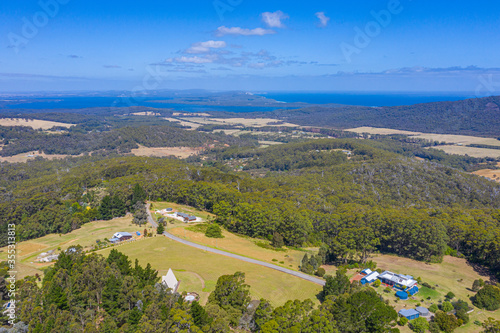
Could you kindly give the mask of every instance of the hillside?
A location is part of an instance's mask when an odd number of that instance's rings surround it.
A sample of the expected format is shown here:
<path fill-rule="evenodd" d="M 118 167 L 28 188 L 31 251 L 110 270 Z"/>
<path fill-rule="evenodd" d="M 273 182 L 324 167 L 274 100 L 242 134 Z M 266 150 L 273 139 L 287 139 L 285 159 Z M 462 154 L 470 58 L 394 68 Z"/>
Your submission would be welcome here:
<path fill-rule="evenodd" d="M 245 114 L 249 116 L 264 116 L 278 118 L 293 123 L 310 126 L 329 127 L 343 129 L 365 126 L 379 127 L 430 133 L 453 134 L 500 137 L 500 96 L 495 96 L 451 102 L 438 102 L 419 104 L 407 106 L 383 107 L 331 106 L 312 106 L 294 110 L 277 110 L 272 112 L 260 114 Z"/>

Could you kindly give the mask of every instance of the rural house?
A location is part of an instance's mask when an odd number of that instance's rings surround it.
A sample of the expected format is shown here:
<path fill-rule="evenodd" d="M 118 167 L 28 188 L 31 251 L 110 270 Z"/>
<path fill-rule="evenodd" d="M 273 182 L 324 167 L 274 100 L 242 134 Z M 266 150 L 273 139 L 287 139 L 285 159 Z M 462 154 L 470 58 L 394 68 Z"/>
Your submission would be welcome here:
<path fill-rule="evenodd" d="M 117 239 L 119 242 L 127 240 L 132 239 L 132 234 L 131 234 L 127 232 L 118 232 L 114 234 L 112 239 L 110 239 L 110 243 L 113 239 Z"/>
<path fill-rule="evenodd" d="M 408 319 L 408 320 L 412 320 L 418 318 L 419 318 L 420 315 L 418 311 L 414 309 L 403 309 L 398 312 L 399 315 Z"/>
<path fill-rule="evenodd" d="M 184 213 L 178 212 L 177 211 L 176 216 L 179 217 L 183 218 L 184 222 L 193 222 L 197 220 L 196 216 L 191 215 Z"/>
<path fill-rule="evenodd" d="M 412 276 L 407 275 L 397 274 L 389 271 L 385 271 L 379 275 L 378 278 L 381 282 L 386 284 L 390 286 L 394 286 L 403 289 L 411 288 L 417 285 L 418 281 L 414 280 Z M 414 292 L 418 291 L 418 289 Z"/>

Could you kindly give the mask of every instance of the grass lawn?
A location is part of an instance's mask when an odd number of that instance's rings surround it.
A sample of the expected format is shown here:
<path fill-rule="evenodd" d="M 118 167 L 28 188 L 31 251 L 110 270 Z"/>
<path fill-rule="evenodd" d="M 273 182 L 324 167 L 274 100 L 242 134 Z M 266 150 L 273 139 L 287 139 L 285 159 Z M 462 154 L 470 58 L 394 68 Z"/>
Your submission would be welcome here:
<path fill-rule="evenodd" d="M 205 237 L 202 226 L 196 227 L 192 224 L 184 225 L 178 225 L 169 230 L 170 233 L 181 238 L 200 244 L 248 257 L 264 261 L 285 267 L 291 269 L 297 270 L 303 257 L 306 252 L 297 250 L 289 249 L 277 250 L 261 247 L 268 244 L 269 242 L 231 233 L 225 230 L 222 231 L 224 238 L 218 239 Z M 199 229 L 198 232 L 193 230 Z"/>
<path fill-rule="evenodd" d="M 302 300 L 310 298 L 317 303 L 316 295 L 320 292 L 321 287 L 312 283 L 271 269 L 210 253 L 181 244 L 161 236 L 157 236 L 122 245 L 117 249 L 130 257 L 133 263 L 137 257 L 142 266 L 150 262 L 153 268 L 159 270 L 161 274 L 165 274 L 171 267 L 180 281 L 179 291 L 193 291 L 200 294 L 202 302 L 206 302 L 209 292 L 213 291 L 218 277 L 227 274 L 234 274 L 237 270 L 246 273 L 246 283 L 251 286 L 251 294 L 254 299 L 266 298 L 274 305 L 281 305 L 289 299 L 298 299 Z M 97 252 L 106 256 L 110 253 L 111 247 Z"/>
<path fill-rule="evenodd" d="M 21 242 L 17 244 L 17 249 L 18 253 L 17 258 L 18 279 L 28 275 L 43 274 L 42 269 L 52 264 L 46 263 L 35 263 L 35 259 L 40 253 L 55 250 L 59 247 L 64 250 L 73 245 L 80 245 L 86 248 L 96 243 L 97 239 L 111 238 L 114 233 L 120 231 L 129 232 L 133 233 L 137 231 L 143 232 L 144 226 L 140 227 L 136 226 L 131 223 L 132 217 L 117 218 L 109 221 L 98 221 L 85 224 L 79 229 L 73 231 L 67 234 L 50 234 L 37 239 Z M 0 261 L 6 260 L 7 256 L 6 247 L 0 249 Z"/>

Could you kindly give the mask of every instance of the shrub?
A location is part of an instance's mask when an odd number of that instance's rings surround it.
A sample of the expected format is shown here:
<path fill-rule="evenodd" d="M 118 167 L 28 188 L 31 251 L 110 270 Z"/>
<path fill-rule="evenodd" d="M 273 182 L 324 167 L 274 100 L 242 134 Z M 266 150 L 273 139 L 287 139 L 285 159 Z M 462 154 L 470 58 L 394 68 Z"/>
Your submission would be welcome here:
<path fill-rule="evenodd" d="M 435 322 L 431 322 L 429 325 L 429 331 L 432 333 L 440 333 L 441 330 L 440 329 L 439 325 Z"/>
<path fill-rule="evenodd" d="M 384 290 L 385 293 L 389 293 L 393 290 L 389 287 L 386 287 Z"/>
<path fill-rule="evenodd" d="M 481 289 L 481 284 L 480 280 L 476 280 L 478 279 L 474 280 L 472 287 L 472 290 L 475 292 L 479 291 L 480 287 Z"/>
<path fill-rule="evenodd" d="M 445 313 L 441 311 L 438 311 L 434 317 L 434 321 L 438 324 L 440 329 L 445 332 L 448 333 L 454 332 L 452 331 L 459 326 L 458 320 L 454 315 L 450 315 Z"/>
<path fill-rule="evenodd" d="M 432 289 L 432 287 L 429 283 L 425 282 L 424 283 L 423 281 L 422 286 L 426 287 L 430 289 Z"/>
<path fill-rule="evenodd" d="M 398 325 L 403 326 L 405 326 L 408 322 L 409 320 L 405 317 L 400 317 L 398 321 Z"/>
<path fill-rule="evenodd" d="M 316 275 L 320 277 L 323 277 L 326 273 L 325 269 L 321 267 L 319 268 L 318 269 L 315 274 Z"/>
<path fill-rule="evenodd" d="M 373 286 L 378 288 L 381 284 L 381 281 L 377 279 L 373 284 Z"/>
<path fill-rule="evenodd" d="M 222 231 L 219 225 L 215 224 L 210 224 L 207 228 L 206 233 L 205 231 L 205 236 L 211 238 L 223 238 Z"/>
<path fill-rule="evenodd" d="M 450 302 L 446 301 L 441 305 L 441 307 L 442 311 L 447 312 L 452 311 L 454 308 L 452 304 Z"/>
<path fill-rule="evenodd" d="M 435 313 L 439 310 L 437 305 L 436 304 L 432 304 L 429 308 L 429 311 L 433 313 Z"/>
<path fill-rule="evenodd" d="M 459 300 L 453 303 L 452 302 L 454 309 L 458 311 L 458 310 L 463 309 L 463 310 L 468 311 L 469 309 L 469 304 L 467 302 L 460 299 Z"/>
<path fill-rule="evenodd" d="M 462 309 L 460 309 L 456 311 L 456 317 L 464 323 L 462 324 L 467 324 L 469 321 L 469 315 L 466 310 Z"/>
<path fill-rule="evenodd" d="M 491 311 L 494 311 L 500 308 L 500 288 L 490 285 L 486 285 L 486 286 L 479 290 L 475 297 L 473 299 L 473 304 L 478 307 L 484 309 Z"/>
<path fill-rule="evenodd" d="M 418 318 L 410 321 L 410 325 L 409 326 L 412 331 L 419 333 L 423 333 L 427 331 L 429 328 L 429 323 L 425 318 L 421 317 Z"/>
<path fill-rule="evenodd" d="M 454 293 L 450 291 L 450 292 L 447 293 L 445 297 L 446 299 L 450 300 L 454 298 L 455 296 L 455 294 Z"/>

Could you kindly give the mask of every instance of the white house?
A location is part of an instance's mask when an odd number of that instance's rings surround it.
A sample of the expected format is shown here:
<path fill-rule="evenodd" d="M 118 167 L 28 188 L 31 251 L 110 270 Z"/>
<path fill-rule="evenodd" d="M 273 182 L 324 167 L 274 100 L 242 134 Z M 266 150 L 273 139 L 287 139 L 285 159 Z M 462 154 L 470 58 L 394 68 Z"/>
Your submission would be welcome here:
<path fill-rule="evenodd" d="M 168 288 L 172 289 L 172 292 L 176 292 L 178 287 L 179 283 L 170 267 L 166 275 L 162 277 L 162 283 L 164 283 Z"/>

